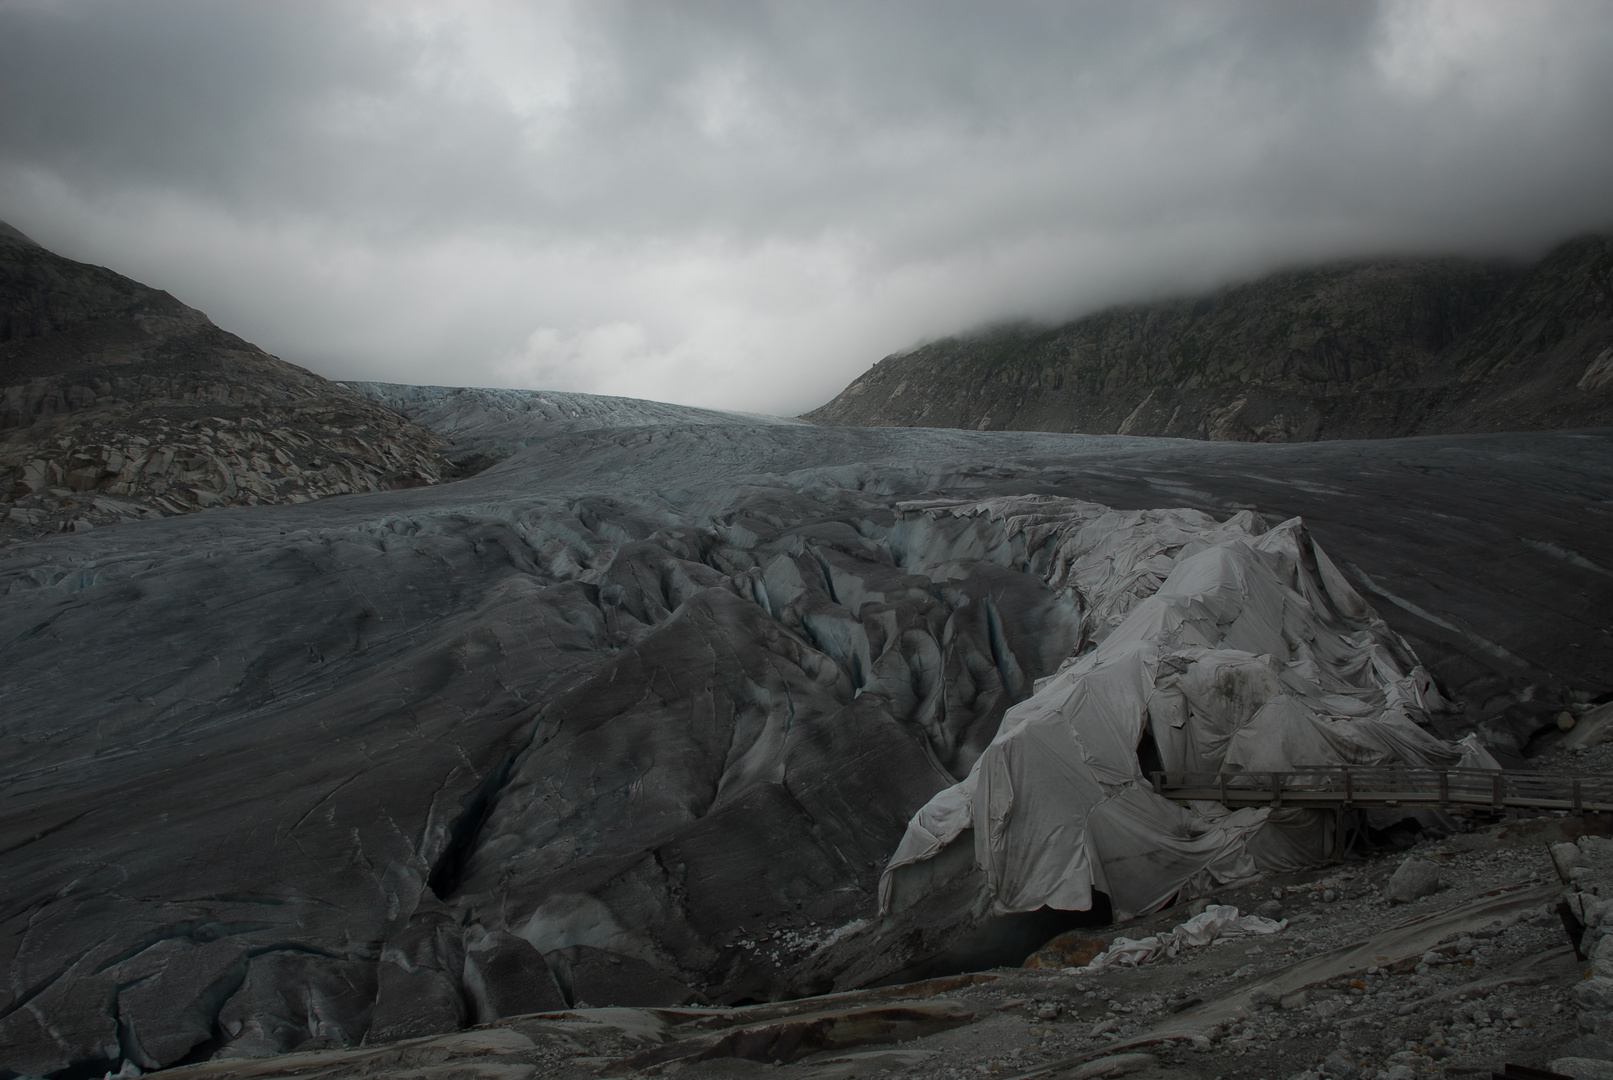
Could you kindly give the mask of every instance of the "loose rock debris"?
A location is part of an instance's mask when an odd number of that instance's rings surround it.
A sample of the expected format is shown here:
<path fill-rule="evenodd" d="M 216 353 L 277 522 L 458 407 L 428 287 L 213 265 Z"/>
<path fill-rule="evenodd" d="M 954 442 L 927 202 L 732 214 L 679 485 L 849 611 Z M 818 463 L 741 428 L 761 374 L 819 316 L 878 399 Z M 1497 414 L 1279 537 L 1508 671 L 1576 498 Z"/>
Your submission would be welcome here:
<path fill-rule="evenodd" d="M 1593 954 L 1603 943 L 1601 881 L 1583 871 L 1571 887 L 1560 880 L 1548 845 L 1572 841 L 1580 854 L 1572 866 L 1596 870 L 1613 841 L 1582 838 L 1584 818 L 1509 819 L 1397 853 L 1244 884 L 1211 898 L 1241 910 L 1275 910 L 1283 929 L 1256 937 L 1225 938 L 1135 967 L 1006 969 L 885 988 L 737 1008 L 585 1009 L 505 1019 L 479 1029 L 376 1047 L 204 1064 L 172 1070 L 177 1077 L 239 1078 L 402 1076 L 426 1080 L 654 1075 L 701 1077 L 793 1076 L 813 1080 L 890 1077 L 1021 1080 L 1125 1075 L 1150 1080 L 1406 1080 L 1487 1077 L 1505 1061 L 1592 1078 L 1613 1058 L 1604 1004 L 1613 974 L 1607 959 L 1576 963 L 1555 910 L 1566 888 L 1595 920 Z M 1434 864 L 1446 887 L 1405 904 L 1390 904 L 1391 881 L 1408 857 Z M 1114 929 L 1140 939 L 1189 921 L 1189 904 Z"/>

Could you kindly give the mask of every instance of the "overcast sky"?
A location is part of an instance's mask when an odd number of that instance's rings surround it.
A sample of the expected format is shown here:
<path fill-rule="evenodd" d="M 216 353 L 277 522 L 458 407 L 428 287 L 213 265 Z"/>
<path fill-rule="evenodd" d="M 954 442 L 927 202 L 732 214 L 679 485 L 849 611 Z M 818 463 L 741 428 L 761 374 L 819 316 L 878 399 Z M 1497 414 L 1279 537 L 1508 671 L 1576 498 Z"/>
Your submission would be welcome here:
<path fill-rule="evenodd" d="M 568 389 L 791 414 L 820 404 L 884 354 L 989 320 L 1074 315 L 1112 302 L 1211 286 L 1298 261 L 1384 251 L 1532 255 L 1567 235 L 1613 223 L 1613 3 L 1542 1 L 1124 3 L 886 2 L 435 3 L 0 0 L 0 217 L 62 254 L 103 264 L 169 291 L 270 351 L 332 377 Z"/>

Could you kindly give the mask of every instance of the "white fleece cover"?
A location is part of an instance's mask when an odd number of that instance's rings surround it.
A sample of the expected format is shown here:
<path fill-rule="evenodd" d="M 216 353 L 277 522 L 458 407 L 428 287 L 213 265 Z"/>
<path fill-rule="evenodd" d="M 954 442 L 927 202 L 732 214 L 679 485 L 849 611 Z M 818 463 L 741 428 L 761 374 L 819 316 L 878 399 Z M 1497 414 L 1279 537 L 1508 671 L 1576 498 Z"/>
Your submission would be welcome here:
<path fill-rule="evenodd" d="M 1167 932 L 1138 939 L 1117 937 L 1106 950 L 1093 958 L 1082 970 L 1095 972 L 1116 964 L 1135 966 L 1163 957 L 1174 957 L 1186 948 L 1202 947 L 1220 940 L 1229 940 L 1244 936 L 1273 934 L 1287 928 L 1287 920 L 1274 920 L 1256 915 L 1241 916 L 1238 907 L 1225 905 L 1209 905 L 1205 911 Z"/>
<path fill-rule="evenodd" d="M 972 832 L 975 860 L 985 873 L 996 913 L 1090 908 L 1094 888 L 1109 895 L 1116 919 L 1141 914 L 1230 881 L 1319 862 L 1331 847 L 1330 815 L 1320 811 L 1182 807 L 1155 794 L 1138 765 L 1137 746 L 1151 732 L 1166 771 L 1291 772 L 1310 766 L 1402 764 L 1436 768 L 1500 768 L 1473 737 L 1451 745 L 1422 729 L 1429 709 L 1443 706 L 1430 677 L 1294 518 L 1268 530 L 1247 511 L 1221 523 L 1197 511 L 1114 512 L 1071 500 L 1034 498 L 932 508 L 935 513 L 988 513 L 1039 539 L 1050 535 L 1059 547 L 1046 576 L 1076 593 L 1086 614 L 1081 648 L 1006 714 L 998 734 L 963 781 L 938 793 L 916 813 L 881 879 L 881 911 L 890 911 L 896 875 Z"/>

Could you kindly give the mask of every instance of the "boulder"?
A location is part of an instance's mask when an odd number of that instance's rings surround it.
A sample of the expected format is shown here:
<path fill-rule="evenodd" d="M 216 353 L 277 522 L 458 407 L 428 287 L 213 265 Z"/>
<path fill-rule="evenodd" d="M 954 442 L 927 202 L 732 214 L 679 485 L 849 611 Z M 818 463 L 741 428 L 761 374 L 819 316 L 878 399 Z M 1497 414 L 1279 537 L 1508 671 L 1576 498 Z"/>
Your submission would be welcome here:
<path fill-rule="evenodd" d="M 1390 903 L 1407 903 L 1440 890 L 1442 884 L 1437 866 L 1431 861 L 1412 855 L 1404 861 L 1391 878 L 1385 893 Z"/>
<path fill-rule="evenodd" d="M 1582 1009 L 1600 1011 L 1613 1008 L 1613 978 L 1597 975 L 1581 981 L 1575 985 L 1573 992 L 1576 1000 Z"/>
<path fill-rule="evenodd" d="M 1328 1056 L 1323 1062 L 1320 1068 L 1323 1074 L 1336 1080 L 1356 1080 L 1361 1071 L 1359 1066 L 1345 1051 L 1339 1050 Z"/>
<path fill-rule="evenodd" d="M 1550 846 L 1550 853 L 1554 864 L 1560 877 L 1567 881 L 1571 872 L 1580 863 L 1583 854 L 1577 845 L 1570 842 L 1560 842 Z"/>
<path fill-rule="evenodd" d="M 1565 1057 L 1551 1060 L 1547 1067 L 1553 1072 L 1572 1077 L 1576 1080 L 1613 1080 L 1613 1061 L 1580 1057 Z"/>
<path fill-rule="evenodd" d="M 1281 1004 L 1283 996 L 1279 988 L 1271 984 L 1256 986 L 1250 993 L 1250 1003 L 1256 1007 L 1269 1006 L 1277 1007 Z"/>

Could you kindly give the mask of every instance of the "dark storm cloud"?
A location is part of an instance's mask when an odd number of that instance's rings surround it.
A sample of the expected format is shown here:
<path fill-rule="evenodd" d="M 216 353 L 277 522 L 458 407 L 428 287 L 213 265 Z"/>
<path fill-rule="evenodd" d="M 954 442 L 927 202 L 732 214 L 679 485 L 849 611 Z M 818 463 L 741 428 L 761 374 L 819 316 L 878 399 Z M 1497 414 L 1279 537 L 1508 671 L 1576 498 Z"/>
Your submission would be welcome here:
<path fill-rule="evenodd" d="M 424 381 L 538 384 L 793 411 L 818 403 L 884 352 L 991 317 L 1065 314 L 1121 298 L 1206 285 L 1296 260 L 1388 250 L 1527 254 L 1571 232 L 1613 224 L 1612 9 L 1600 4 L 1428 0 L 1422 3 L 616 4 L 487 5 L 146 3 L 0 4 L 0 215 L 49 244 L 161 284 L 273 350 L 329 373 Z"/>

